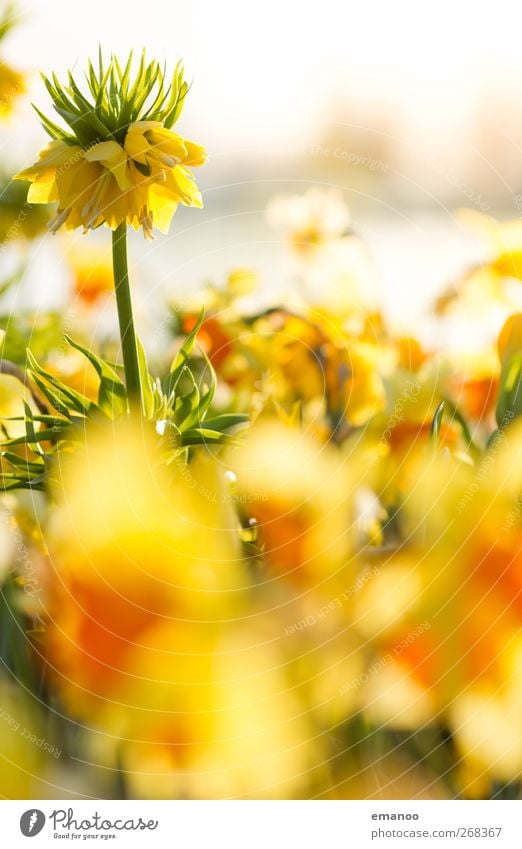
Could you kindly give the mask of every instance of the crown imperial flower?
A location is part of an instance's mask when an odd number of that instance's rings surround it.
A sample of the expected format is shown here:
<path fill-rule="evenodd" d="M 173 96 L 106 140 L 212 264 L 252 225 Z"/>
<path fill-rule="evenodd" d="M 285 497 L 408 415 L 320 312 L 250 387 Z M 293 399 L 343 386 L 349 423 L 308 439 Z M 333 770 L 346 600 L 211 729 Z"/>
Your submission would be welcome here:
<path fill-rule="evenodd" d="M 180 62 L 176 67 L 170 85 L 166 86 L 164 71 L 156 60 L 147 64 L 144 52 L 132 81 L 132 52 L 123 70 L 114 55 L 105 69 L 100 51 L 97 73 L 89 61 L 87 79 L 92 101 L 84 95 L 69 72 L 68 86 L 62 86 L 55 75 L 43 79 L 56 111 L 71 129 L 66 131 L 35 109 L 52 141 L 41 151 L 37 163 L 17 174 L 15 178 L 32 182 L 27 198 L 30 203 L 58 203 L 57 213 L 48 226 L 54 232 L 64 225 L 68 230 L 82 227 L 86 231 L 105 224 L 114 230 L 124 222 L 138 229 L 142 226 L 145 237 L 152 238 L 153 226 L 166 233 L 178 204 L 201 207 L 203 201 L 188 167 L 202 165 L 206 160 L 206 153 L 203 147 L 180 136 L 171 130 L 180 114 L 188 88 Z"/>

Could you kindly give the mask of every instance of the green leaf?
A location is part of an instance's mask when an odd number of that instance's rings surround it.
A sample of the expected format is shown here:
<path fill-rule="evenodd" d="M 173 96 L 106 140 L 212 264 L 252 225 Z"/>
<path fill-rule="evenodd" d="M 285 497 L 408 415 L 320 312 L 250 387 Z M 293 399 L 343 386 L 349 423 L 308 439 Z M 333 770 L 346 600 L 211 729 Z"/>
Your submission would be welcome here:
<path fill-rule="evenodd" d="M 146 353 L 139 337 L 136 337 L 141 390 L 144 416 L 149 419 L 153 419 L 155 412 L 155 383 L 149 371 Z"/>
<path fill-rule="evenodd" d="M 35 475 L 41 474 L 44 468 L 44 464 L 40 461 L 31 462 L 24 457 L 9 451 L 2 450 L 1 454 L 2 458 L 8 462 L 20 472 L 25 473 L 29 478 Z"/>
<path fill-rule="evenodd" d="M 23 404 L 24 404 L 25 416 L 26 436 L 24 440 L 35 453 L 43 453 L 43 449 L 38 444 L 38 442 L 34 428 L 33 416 L 32 411 L 28 403 L 24 399 Z M 7 444 L 11 445 L 16 444 L 10 439 Z"/>
<path fill-rule="evenodd" d="M 197 335 L 203 321 L 204 311 L 202 310 L 198 319 L 193 329 L 186 338 L 180 350 L 177 354 L 171 366 L 169 375 L 166 382 L 166 393 L 171 395 L 175 393 L 179 380 L 184 370 L 190 356 L 193 350 Z"/>
<path fill-rule="evenodd" d="M 69 145 L 76 145 L 77 141 L 74 137 L 56 124 L 48 118 L 37 108 L 35 104 L 31 104 L 38 116 L 42 125 L 51 138 L 60 140 Z"/>
<path fill-rule="evenodd" d="M 442 418 L 444 412 L 445 402 L 441 401 L 438 406 L 435 413 L 431 424 L 430 431 L 430 436 L 432 440 L 435 444 L 438 443 L 440 435 L 440 430 Z"/>
<path fill-rule="evenodd" d="M 214 397 L 217 386 L 217 376 L 210 360 L 203 350 L 203 355 L 209 375 L 209 382 L 208 389 L 203 394 L 199 406 L 200 419 L 203 420 L 210 407 Z"/>
<path fill-rule="evenodd" d="M 496 412 L 496 418 L 497 424 L 500 429 L 504 428 L 507 424 L 515 418 L 522 415 L 522 352 L 518 351 L 504 361 L 502 366 Z"/>
<path fill-rule="evenodd" d="M 63 415 L 70 418 L 71 416 L 66 398 L 51 387 L 37 374 L 27 371 L 30 377 L 40 390 L 42 394 L 51 406 Z"/>
<path fill-rule="evenodd" d="M 70 424 L 57 429 L 55 427 L 43 429 L 35 433 L 30 437 L 27 435 L 9 439 L 3 444 L 10 447 L 23 444 L 36 444 L 45 441 L 56 441 L 59 437 L 71 440 L 75 438 L 81 439 L 81 435 Z"/>
<path fill-rule="evenodd" d="M 97 373 L 100 379 L 100 383 L 98 397 L 98 405 L 102 411 L 106 413 L 110 418 L 114 419 L 127 410 L 127 399 L 125 387 L 123 383 L 116 373 L 108 363 L 97 356 L 88 349 L 76 342 L 67 335 L 65 335 L 66 341 L 74 348 L 79 351 L 90 361 Z"/>
<path fill-rule="evenodd" d="M 178 426 L 181 430 L 185 430 L 190 427 L 199 422 L 199 404 L 200 396 L 198 387 L 191 371 L 186 367 L 185 376 L 191 385 L 189 390 L 185 394 L 181 395 L 176 398 L 173 410 L 173 416 Z"/>
<path fill-rule="evenodd" d="M 69 407 L 86 416 L 91 406 L 91 402 L 87 397 L 67 386 L 40 366 L 29 349 L 27 351 L 27 358 L 29 365 L 30 372 L 34 378 L 37 375 L 52 386 L 59 394 L 65 398 Z"/>
<path fill-rule="evenodd" d="M 248 414 L 234 413 L 225 413 L 205 420 L 205 427 L 209 429 L 221 432 L 235 426 L 248 424 L 250 417 Z"/>
<path fill-rule="evenodd" d="M 208 428 L 194 428 L 182 432 L 182 446 L 199 445 L 214 445 L 223 443 L 224 441 L 231 442 L 238 442 L 232 438 L 218 431 L 212 430 Z"/>
<path fill-rule="evenodd" d="M 454 402 L 447 398 L 444 398 L 444 402 L 453 418 L 460 426 L 464 438 L 471 453 L 477 458 L 479 457 L 482 452 L 478 445 L 474 442 L 470 427 L 468 423 Z"/>

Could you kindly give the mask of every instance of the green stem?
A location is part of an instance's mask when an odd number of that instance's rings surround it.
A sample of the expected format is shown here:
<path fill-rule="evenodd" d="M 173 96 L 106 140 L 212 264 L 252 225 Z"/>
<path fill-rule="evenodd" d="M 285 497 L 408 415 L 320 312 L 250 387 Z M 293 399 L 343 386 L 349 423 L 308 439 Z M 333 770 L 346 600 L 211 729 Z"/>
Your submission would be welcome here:
<path fill-rule="evenodd" d="M 126 222 L 122 222 L 112 234 L 113 268 L 118 315 L 125 379 L 127 392 L 131 408 L 141 409 L 141 392 L 138 353 L 134 323 L 128 273 L 126 237 L 127 233 Z"/>

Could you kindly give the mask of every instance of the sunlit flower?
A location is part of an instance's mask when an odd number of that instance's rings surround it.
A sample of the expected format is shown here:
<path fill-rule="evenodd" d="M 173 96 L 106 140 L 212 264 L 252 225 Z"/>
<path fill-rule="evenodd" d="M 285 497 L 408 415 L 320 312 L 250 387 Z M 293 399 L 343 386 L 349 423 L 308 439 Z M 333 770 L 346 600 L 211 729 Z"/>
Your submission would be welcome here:
<path fill-rule="evenodd" d="M 485 346 L 481 352 L 471 352 L 465 355 L 452 357 L 453 368 L 447 379 L 448 393 L 465 417 L 477 422 L 488 423 L 494 410 L 499 384 L 499 370 L 498 359 L 494 351 L 489 346 Z"/>
<path fill-rule="evenodd" d="M 522 442 L 520 426 L 512 425 L 476 468 L 452 461 L 449 455 L 442 464 L 436 454 L 417 458 L 417 469 L 398 517 L 407 544 L 382 559 L 376 577 L 356 599 L 358 625 L 377 648 L 364 696 L 366 709 L 374 719 L 407 729 L 437 720 L 449 723 L 462 757 L 491 778 L 513 781 L 522 769 L 520 726 L 520 695 L 522 688 L 520 633 L 521 618 L 522 532 L 520 503 Z M 505 717 L 502 733 L 495 735 L 491 730 L 500 715 Z"/>
<path fill-rule="evenodd" d="M 53 512 L 47 534 L 48 566 L 41 580 L 46 586 L 46 609 L 50 618 L 45 638 L 45 652 L 50 677 L 75 715 L 91 709 L 117 685 L 126 667 L 126 656 L 133 646 L 140 645 L 143 633 L 160 620 L 171 617 L 192 621 L 217 619 L 241 606 L 241 589 L 245 581 L 235 520 L 225 484 L 213 461 L 202 457 L 186 468 L 165 470 L 150 433 L 140 433 L 120 422 L 116 431 L 105 428 L 88 432 L 84 446 L 72 455 L 63 454 L 54 474 L 58 505 Z"/>
<path fill-rule="evenodd" d="M 274 228 L 282 230 L 295 251 L 300 254 L 308 253 L 346 235 L 349 231 L 351 220 L 349 211 L 339 190 L 316 187 L 310 189 L 303 195 L 278 195 L 271 200 L 267 208 L 267 219 Z"/>
<path fill-rule="evenodd" d="M 145 236 L 152 237 L 153 226 L 166 233 L 178 204 L 202 206 L 201 196 L 188 169 L 204 163 L 207 155 L 202 147 L 179 136 L 170 129 L 179 116 L 187 88 L 180 65 L 176 68 L 171 85 L 165 93 L 163 76 L 157 62 L 146 65 L 143 56 L 133 85 L 129 84 L 132 56 L 123 71 L 114 56 L 105 70 L 101 61 L 98 75 L 89 64 L 89 87 L 96 104 L 90 103 L 80 91 L 70 74 L 68 88 L 62 88 L 55 77 L 45 81 L 57 112 L 71 127 L 73 134 L 67 133 L 41 115 L 42 123 L 53 139 L 41 152 L 36 164 L 16 175 L 16 179 L 27 180 L 32 183 L 28 196 L 29 203 L 58 203 L 57 213 L 50 226 L 54 232 L 63 225 L 68 229 L 82 227 L 84 231 L 106 224 L 114 231 L 123 221 L 144 232 Z"/>
<path fill-rule="evenodd" d="M 325 742 L 315 739 L 313 720 L 307 713 L 301 690 L 294 686 L 283 656 L 266 627 L 229 625 L 218 627 L 165 620 L 150 629 L 128 655 L 129 673 L 113 690 L 114 704 L 107 703 L 102 722 L 107 735 L 116 734 L 122 742 L 119 748 L 119 763 L 132 796 L 140 798 L 191 798 L 195 799 L 256 798 L 301 798 L 309 792 L 325 754 Z M 100 746 L 110 746 L 110 736 L 104 736 Z"/>
<path fill-rule="evenodd" d="M 290 410 L 295 403 L 302 404 L 304 410 L 309 406 L 315 419 L 321 406 L 331 428 L 342 430 L 345 425 L 361 425 L 382 408 L 384 403 L 384 391 L 378 365 L 378 350 L 375 345 L 346 336 L 333 325 L 319 316 L 313 319 L 281 310 L 273 310 L 245 326 L 227 326 L 222 329 L 222 339 L 214 332 L 221 376 L 238 392 L 247 390 L 258 412 L 264 406 L 271 412 L 275 406 Z M 231 329 L 237 339 L 230 337 Z"/>
<path fill-rule="evenodd" d="M 244 502 L 246 515 L 257 524 L 265 562 L 271 574 L 287 575 L 300 584 L 314 585 L 325 580 L 345 566 L 351 547 L 350 532 L 353 468 L 349 471 L 339 452 L 329 446 L 315 441 L 310 435 L 267 419 L 254 426 L 243 447 L 230 454 L 231 467 L 238 479 L 240 502 Z"/>
<path fill-rule="evenodd" d="M 10 115 L 16 101 L 26 90 L 25 76 L 5 62 L 0 60 L 0 118 L 4 119 Z M 6 37 L 16 23 L 16 18 L 12 4 L 4 4 L 0 17 L 0 42 Z"/>
<path fill-rule="evenodd" d="M 75 301 L 87 309 L 100 306 L 114 290 L 113 272 L 111 259 L 99 250 L 76 248 L 67 254 L 72 274 L 72 295 Z"/>
<path fill-rule="evenodd" d="M 25 92 L 25 80 L 24 75 L 12 68 L 4 62 L 0 62 L 0 117 L 5 118 L 11 113 L 16 99 Z"/>
<path fill-rule="evenodd" d="M 354 314 L 361 321 L 366 313 L 375 312 L 375 274 L 367 247 L 351 230 L 349 211 L 339 190 L 315 187 L 310 189 L 303 195 L 286 195 L 276 196 L 267 207 L 268 222 L 275 228 L 282 231 L 290 246 L 290 269 L 296 275 L 300 295 L 309 304 L 317 309 L 325 310 L 339 318 L 353 320 Z"/>
<path fill-rule="evenodd" d="M 480 213 L 475 210 L 466 209 L 459 211 L 458 216 L 461 222 L 482 237 L 489 250 L 489 255 L 484 264 L 501 277 L 510 277 L 522 279 L 522 226 L 519 218 L 503 222 L 496 221 L 493 217 Z"/>

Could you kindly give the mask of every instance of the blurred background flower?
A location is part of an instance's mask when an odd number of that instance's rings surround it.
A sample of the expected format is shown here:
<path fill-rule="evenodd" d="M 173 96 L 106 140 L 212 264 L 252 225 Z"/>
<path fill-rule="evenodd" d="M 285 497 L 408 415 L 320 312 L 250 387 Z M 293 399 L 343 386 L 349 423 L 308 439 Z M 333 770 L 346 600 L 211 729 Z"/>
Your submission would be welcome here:
<path fill-rule="evenodd" d="M 269 1 L 254 21 L 237 0 L 180 9 L 151 0 L 148 15 L 135 17 L 98 0 L 79 8 L 39 1 L 7 8 L 0 29 L 0 115 L 6 176 L 30 162 L 39 140 L 28 101 L 44 102 L 36 68 L 64 72 L 110 33 L 106 51 L 125 54 L 145 42 L 158 63 L 183 56 L 193 83 L 183 131 L 208 145 L 210 162 L 195 187 L 180 168 L 203 161 L 203 149 L 151 124 L 119 127 L 119 140 L 90 138 L 78 184 L 63 178 L 65 202 L 88 227 L 104 220 L 85 176 L 102 176 L 113 192 L 129 189 L 125 174 L 154 174 L 158 222 L 166 227 L 176 201 L 205 207 L 199 214 L 180 207 L 169 236 L 146 247 L 131 234 L 136 321 L 151 366 L 140 374 L 148 399 L 148 421 L 124 416 L 113 278 L 106 233 L 51 238 L 45 226 L 55 208 L 29 204 L 22 184 L 0 179 L 0 425 L 1 431 L 0 614 L 2 794 L 32 798 L 66 795 L 143 798 L 507 798 L 521 795 L 521 576 L 522 258 L 518 32 L 503 1 L 496 15 L 438 4 L 436 16 L 406 0 L 389 9 L 352 8 L 347 43 L 346 8 L 336 0 L 295 10 Z M 35 201 L 49 200 L 57 168 L 44 161 L 28 172 Z M 108 415 L 96 408 L 102 369 L 114 390 Z M 129 216 L 150 235 L 152 221 L 138 203 Z M 177 171 L 182 180 L 162 198 L 165 180 Z M 84 189 L 94 202 L 87 210 L 78 200 Z"/>

